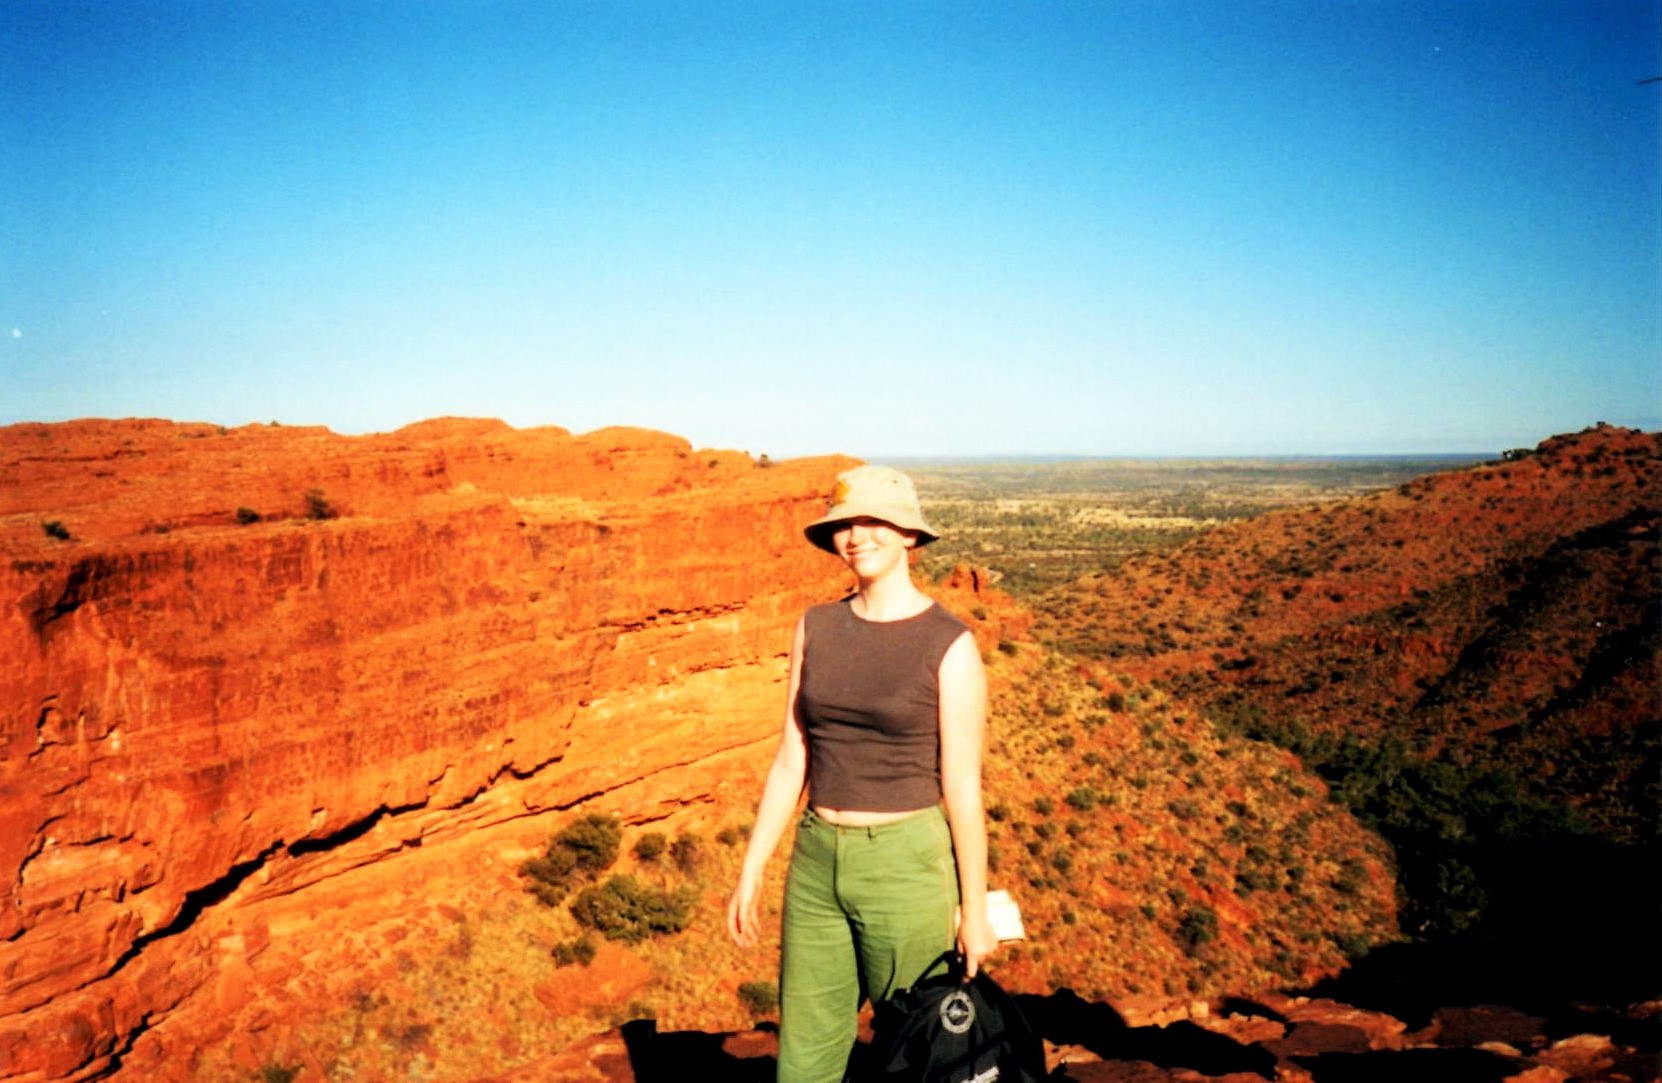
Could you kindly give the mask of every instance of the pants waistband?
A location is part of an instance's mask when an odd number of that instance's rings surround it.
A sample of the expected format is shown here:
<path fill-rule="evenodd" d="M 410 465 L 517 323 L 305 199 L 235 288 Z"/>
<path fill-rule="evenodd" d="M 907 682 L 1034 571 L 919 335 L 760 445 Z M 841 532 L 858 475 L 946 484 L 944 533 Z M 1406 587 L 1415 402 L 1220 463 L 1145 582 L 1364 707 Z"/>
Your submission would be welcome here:
<path fill-rule="evenodd" d="M 829 832 L 845 836 L 862 836 L 874 838 L 911 829 L 922 818 L 932 814 L 944 815 L 939 805 L 916 810 L 899 819 L 874 825 L 839 825 L 824 819 L 810 807 L 805 810 L 800 821 L 800 826 Z"/>

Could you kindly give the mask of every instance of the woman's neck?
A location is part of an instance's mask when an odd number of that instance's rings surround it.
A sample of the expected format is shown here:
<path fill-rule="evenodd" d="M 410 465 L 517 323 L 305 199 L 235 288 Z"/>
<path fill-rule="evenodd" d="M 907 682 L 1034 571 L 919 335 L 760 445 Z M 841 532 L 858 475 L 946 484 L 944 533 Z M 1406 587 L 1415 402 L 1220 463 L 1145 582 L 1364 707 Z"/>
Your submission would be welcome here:
<path fill-rule="evenodd" d="M 901 566 L 889 574 L 877 579 L 860 581 L 854 603 L 854 613 L 866 621 L 883 622 L 905 619 L 923 612 L 931 603 L 931 599 L 914 586 L 906 566 Z"/>

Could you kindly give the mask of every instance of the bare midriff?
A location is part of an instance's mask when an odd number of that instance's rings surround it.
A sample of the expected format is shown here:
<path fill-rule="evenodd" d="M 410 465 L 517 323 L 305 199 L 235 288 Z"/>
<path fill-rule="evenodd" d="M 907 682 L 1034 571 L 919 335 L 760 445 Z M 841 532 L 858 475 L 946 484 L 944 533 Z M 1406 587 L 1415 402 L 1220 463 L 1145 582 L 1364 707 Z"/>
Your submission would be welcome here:
<path fill-rule="evenodd" d="M 852 827 L 871 827 L 895 822 L 917 814 L 920 810 L 901 811 L 897 812 L 880 811 L 845 810 L 813 805 L 813 812 L 824 821 L 837 826 Z"/>

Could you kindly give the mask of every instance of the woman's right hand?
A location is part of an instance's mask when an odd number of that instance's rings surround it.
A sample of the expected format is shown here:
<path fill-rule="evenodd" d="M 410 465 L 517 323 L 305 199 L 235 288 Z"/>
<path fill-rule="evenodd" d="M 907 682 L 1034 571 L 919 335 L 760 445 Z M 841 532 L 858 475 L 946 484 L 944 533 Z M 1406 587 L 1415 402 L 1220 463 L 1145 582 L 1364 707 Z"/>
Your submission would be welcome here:
<path fill-rule="evenodd" d="M 757 943 L 760 920 L 759 905 L 761 893 L 759 879 L 746 872 L 742 874 L 729 900 L 727 911 L 727 925 L 731 938 L 742 947 L 750 948 Z"/>

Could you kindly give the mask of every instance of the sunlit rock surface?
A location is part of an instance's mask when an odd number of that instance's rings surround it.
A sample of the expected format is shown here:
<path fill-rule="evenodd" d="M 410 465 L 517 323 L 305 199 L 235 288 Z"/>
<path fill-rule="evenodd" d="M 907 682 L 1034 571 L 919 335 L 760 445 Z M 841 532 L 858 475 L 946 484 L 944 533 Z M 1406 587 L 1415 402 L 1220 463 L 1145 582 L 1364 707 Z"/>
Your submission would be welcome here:
<path fill-rule="evenodd" d="M 643 817 L 705 799 L 724 777 L 723 757 L 773 738 L 792 621 L 804 606 L 839 594 L 843 569 L 800 539 L 843 459 L 760 464 L 743 452 L 695 450 L 678 438 L 640 430 L 515 430 L 498 422 L 447 419 L 356 439 L 314 429 L 93 421 L 0 428 L 0 703 L 4 703 L 0 796 L 0 1079 L 70 1079 L 105 1070 L 188 998 L 235 1008 L 248 962 L 290 923 L 326 923 L 410 876 L 466 875 L 442 845 L 616 792 L 625 815 Z"/>

